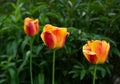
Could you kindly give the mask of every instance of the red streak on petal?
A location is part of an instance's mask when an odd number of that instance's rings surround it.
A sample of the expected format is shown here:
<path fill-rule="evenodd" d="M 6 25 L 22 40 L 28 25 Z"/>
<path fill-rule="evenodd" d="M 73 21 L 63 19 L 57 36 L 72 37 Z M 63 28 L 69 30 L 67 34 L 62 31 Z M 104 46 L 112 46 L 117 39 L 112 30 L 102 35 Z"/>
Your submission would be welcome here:
<path fill-rule="evenodd" d="M 33 36 L 35 32 L 34 25 L 30 22 L 26 27 L 27 34 L 30 36 Z"/>
<path fill-rule="evenodd" d="M 52 34 L 46 31 L 45 33 L 44 31 L 44 39 L 45 43 L 48 47 L 49 48 L 51 49 L 54 48 L 55 43 L 54 38 Z"/>
<path fill-rule="evenodd" d="M 96 55 L 89 55 L 89 61 L 94 64 L 96 64 L 97 59 Z"/>

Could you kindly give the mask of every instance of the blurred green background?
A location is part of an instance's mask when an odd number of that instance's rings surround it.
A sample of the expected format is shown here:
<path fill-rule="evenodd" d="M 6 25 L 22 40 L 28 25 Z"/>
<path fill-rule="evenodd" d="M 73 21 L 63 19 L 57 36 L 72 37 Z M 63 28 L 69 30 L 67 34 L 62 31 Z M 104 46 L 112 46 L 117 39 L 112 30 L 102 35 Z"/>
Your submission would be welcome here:
<path fill-rule="evenodd" d="M 93 66 L 95 65 L 90 64 L 84 57 L 82 53 L 82 46 L 89 40 L 94 39 L 105 40 L 110 43 L 111 46 L 109 55 L 107 60 L 103 65 L 98 65 L 97 70 L 97 75 L 96 84 L 120 84 L 120 0 L 0 0 L 0 84 L 30 84 L 29 65 L 30 47 L 29 49 L 30 43 L 30 37 L 26 35 L 23 30 L 24 18 L 29 17 L 35 19 L 39 18 L 39 34 L 35 36 L 33 50 L 33 74 L 34 84 L 51 84 L 52 72 L 52 57 L 53 51 L 47 48 L 41 40 L 40 36 L 42 29 L 45 24 L 51 24 L 55 26 L 62 27 L 66 27 L 70 33 L 70 37 L 67 37 L 66 42 L 64 47 L 56 51 L 56 59 L 55 74 L 56 72 L 55 80 L 55 84 L 92 84 Z"/>

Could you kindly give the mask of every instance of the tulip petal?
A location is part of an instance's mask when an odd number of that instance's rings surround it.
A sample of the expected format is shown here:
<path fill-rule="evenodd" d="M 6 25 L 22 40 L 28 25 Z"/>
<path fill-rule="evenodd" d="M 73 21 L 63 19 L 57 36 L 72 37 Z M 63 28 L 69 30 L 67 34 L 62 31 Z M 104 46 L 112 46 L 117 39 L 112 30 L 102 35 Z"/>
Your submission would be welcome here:
<path fill-rule="evenodd" d="M 53 49 L 55 46 L 56 40 L 55 36 L 51 33 L 47 31 L 43 33 L 42 32 L 41 37 L 42 39 L 48 48 Z"/>
<path fill-rule="evenodd" d="M 30 22 L 33 21 L 31 18 L 25 18 L 24 21 L 25 26 L 26 25 Z"/>
<path fill-rule="evenodd" d="M 67 33 L 67 29 L 65 28 L 56 28 L 53 32 L 53 33 L 56 37 L 57 43 L 56 42 L 56 47 L 62 47 L 64 45 Z"/>
<path fill-rule="evenodd" d="M 37 34 L 39 30 L 38 23 L 38 19 L 37 19 L 34 21 L 33 22 L 35 26 L 35 34 Z"/>
<path fill-rule="evenodd" d="M 26 27 L 26 32 L 29 36 L 33 36 L 35 31 L 36 31 L 35 28 L 34 24 L 31 22 L 30 21 Z"/>
<path fill-rule="evenodd" d="M 44 26 L 43 31 L 43 32 L 46 31 L 50 31 L 51 32 L 55 30 L 56 28 L 56 27 L 49 24 L 48 24 Z"/>
<path fill-rule="evenodd" d="M 97 54 L 97 56 L 101 56 L 102 53 L 104 53 L 104 47 L 101 41 L 97 40 L 95 41 L 93 41 L 91 48 L 91 50 Z"/>
<path fill-rule="evenodd" d="M 89 62 L 90 62 L 94 64 L 96 64 L 97 60 L 97 58 L 96 54 L 88 54 Z"/>
<path fill-rule="evenodd" d="M 90 46 L 87 44 L 83 46 L 83 53 L 86 59 L 91 63 L 95 64 L 97 60 L 97 58 L 96 53 L 92 52 L 91 51 Z"/>
<path fill-rule="evenodd" d="M 104 48 L 103 47 L 103 52 L 101 58 L 99 59 L 100 61 L 98 62 L 103 63 L 106 61 L 109 51 L 110 47 L 109 43 L 105 42 L 107 41 L 102 41 L 102 44 Z"/>
<path fill-rule="evenodd" d="M 98 58 L 97 63 L 102 63 L 100 62 L 104 63 L 107 57 L 108 56 L 104 53 L 106 53 L 106 48 L 105 47 L 106 43 L 105 45 L 102 41 L 97 40 L 93 42 L 91 48 L 92 51 L 95 52 Z M 101 59 L 102 59 L 102 60 L 101 61 Z M 103 59 L 104 59 L 104 60 L 103 61 Z"/>

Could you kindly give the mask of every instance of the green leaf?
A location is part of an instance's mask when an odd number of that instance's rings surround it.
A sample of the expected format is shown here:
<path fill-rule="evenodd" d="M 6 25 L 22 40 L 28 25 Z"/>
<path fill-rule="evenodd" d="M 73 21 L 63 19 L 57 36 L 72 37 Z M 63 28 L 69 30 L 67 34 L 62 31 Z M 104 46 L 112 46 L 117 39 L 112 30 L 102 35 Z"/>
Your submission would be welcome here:
<path fill-rule="evenodd" d="M 5 79 L 1 79 L 0 82 L 0 84 L 5 84 L 3 83 L 7 80 Z"/>
<path fill-rule="evenodd" d="M 18 69 L 18 75 L 20 72 L 26 64 L 30 55 L 30 51 L 27 51 L 26 54 L 25 58 L 24 58 L 22 63 Z"/>
<path fill-rule="evenodd" d="M 18 84 L 18 79 L 16 71 L 14 68 L 9 68 L 8 70 L 10 74 L 10 84 Z"/>
<path fill-rule="evenodd" d="M 114 48 L 112 49 L 114 53 L 115 54 L 120 57 L 120 50 L 119 52 L 118 48 Z"/>
<path fill-rule="evenodd" d="M 86 70 L 81 70 L 80 73 L 80 77 L 81 81 L 85 76 L 86 74 Z"/>
<path fill-rule="evenodd" d="M 78 73 L 74 73 L 72 77 L 73 78 L 75 78 L 79 76 L 79 74 Z"/>
<path fill-rule="evenodd" d="M 44 73 L 39 73 L 37 77 L 35 78 L 34 83 L 35 84 L 44 84 L 45 82 L 45 80 Z"/>
<path fill-rule="evenodd" d="M 97 66 L 97 70 L 101 72 L 101 76 L 104 77 L 105 77 L 106 73 L 106 71 L 103 67 L 99 66 Z"/>

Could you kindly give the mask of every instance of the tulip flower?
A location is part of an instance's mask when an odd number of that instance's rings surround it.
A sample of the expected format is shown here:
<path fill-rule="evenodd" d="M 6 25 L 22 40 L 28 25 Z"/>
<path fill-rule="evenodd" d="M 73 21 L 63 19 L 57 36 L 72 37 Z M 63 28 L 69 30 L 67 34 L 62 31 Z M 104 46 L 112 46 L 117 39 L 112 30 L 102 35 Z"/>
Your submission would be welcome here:
<path fill-rule="evenodd" d="M 93 41 L 88 41 L 88 43 L 83 46 L 83 53 L 85 57 L 90 63 L 97 64 L 102 64 L 106 61 L 110 47 L 109 43 L 108 43 L 105 41 L 95 40 L 91 40 Z"/>
<path fill-rule="evenodd" d="M 25 18 L 24 21 L 24 32 L 29 36 L 33 36 L 37 34 L 38 34 L 39 27 L 37 26 L 39 26 L 38 23 L 38 19 L 34 20 L 30 18 Z M 34 39 L 35 38 L 31 37 L 30 44 L 30 52 L 31 50 L 30 57 L 30 76 L 31 84 L 33 84 L 32 71 L 32 47 Z"/>
<path fill-rule="evenodd" d="M 30 18 L 25 18 L 24 21 L 24 32 L 29 36 L 33 36 L 37 34 L 38 34 L 39 29 L 38 24 L 38 19 L 34 20 Z"/>
<path fill-rule="evenodd" d="M 96 40 L 91 40 L 93 41 L 88 41 L 88 43 L 83 46 L 83 53 L 85 57 L 90 63 L 95 64 L 94 68 L 93 77 L 93 83 L 91 84 L 95 84 L 96 75 L 97 65 L 98 64 L 102 64 L 106 61 L 110 47 L 109 43 L 107 43 L 107 42 L 103 40 L 104 41 Z"/>
<path fill-rule="evenodd" d="M 67 32 L 67 28 L 61 28 L 53 26 L 49 24 L 48 24 L 44 26 L 43 31 L 41 35 L 41 37 L 46 46 L 51 49 L 58 48 L 59 48 L 63 47 L 66 39 L 66 36 L 70 34 Z"/>
<path fill-rule="evenodd" d="M 54 81 L 55 75 L 55 52 L 56 48 L 60 48 L 64 46 L 67 34 L 68 35 L 70 34 L 67 32 L 67 28 L 61 28 L 53 26 L 49 24 L 48 24 L 44 26 L 43 31 L 41 35 L 41 37 L 46 46 L 51 49 L 55 49 L 53 51 L 53 58 L 52 73 L 52 84 L 55 84 L 55 79 Z"/>

